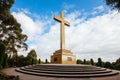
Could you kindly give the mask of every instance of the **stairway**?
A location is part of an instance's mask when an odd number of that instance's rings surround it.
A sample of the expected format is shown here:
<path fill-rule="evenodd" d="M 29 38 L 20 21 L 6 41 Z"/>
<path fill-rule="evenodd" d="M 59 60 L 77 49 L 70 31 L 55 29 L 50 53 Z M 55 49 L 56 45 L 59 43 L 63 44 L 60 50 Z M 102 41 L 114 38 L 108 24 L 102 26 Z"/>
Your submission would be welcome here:
<path fill-rule="evenodd" d="M 16 71 L 28 74 L 40 76 L 56 77 L 60 77 L 71 78 L 81 78 L 96 77 L 100 77 L 109 76 L 113 76 L 119 74 L 118 72 L 110 70 L 110 69 L 103 68 L 94 66 L 86 65 L 69 65 L 53 64 L 39 64 L 41 65 L 37 64 L 39 65 L 31 65 L 23 67 L 17 68 Z"/>

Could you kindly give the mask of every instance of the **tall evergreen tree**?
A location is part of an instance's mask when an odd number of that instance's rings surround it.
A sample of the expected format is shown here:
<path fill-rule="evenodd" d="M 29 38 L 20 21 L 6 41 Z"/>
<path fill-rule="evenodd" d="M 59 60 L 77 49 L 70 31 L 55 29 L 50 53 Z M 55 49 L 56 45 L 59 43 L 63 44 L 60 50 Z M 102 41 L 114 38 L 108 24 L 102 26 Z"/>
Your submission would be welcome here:
<path fill-rule="evenodd" d="M 94 65 L 94 60 L 92 59 L 90 59 L 90 64 L 93 65 Z"/>
<path fill-rule="evenodd" d="M 0 43 L 4 43 L 6 46 L 6 52 L 9 53 L 13 54 L 17 54 L 17 49 L 22 49 L 26 50 L 27 48 L 27 44 L 24 42 L 27 40 L 27 36 L 23 34 L 22 35 L 22 31 L 21 26 L 13 16 L 13 15 L 10 14 L 10 9 L 14 3 L 14 0 L 0 0 Z"/>
<path fill-rule="evenodd" d="M 86 64 L 87 62 L 85 58 L 83 61 L 83 64 Z"/>
<path fill-rule="evenodd" d="M 41 64 L 41 60 L 40 57 L 38 63 Z"/>
<path fill-rule="evenodd" d="M 47 58 L 46 60 L 45 58 L 45 64 L 48 64 L 49 63 Z"/>

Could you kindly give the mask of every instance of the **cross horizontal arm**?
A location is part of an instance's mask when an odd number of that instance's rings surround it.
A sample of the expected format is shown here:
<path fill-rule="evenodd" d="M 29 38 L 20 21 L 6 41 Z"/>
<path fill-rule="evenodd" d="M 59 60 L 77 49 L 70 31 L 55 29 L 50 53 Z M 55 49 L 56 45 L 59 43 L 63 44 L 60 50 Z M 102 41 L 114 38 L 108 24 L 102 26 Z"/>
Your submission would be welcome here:
<path fill-rule="evenodd" d="M 56 20 L 60 22 L 62 21 L 62 19 L 56 16 L 54 16 L 54 20 Z"/>
<path fill-rule="evenodd" d="M 65 20 L 64 20 L 61 18 L 57 16 L 54 16 L 54 20 L 57 20 L 59 22 L 63 22 L 65 25 L 70 26 L 70 23 Z"/>
<path fill-rule="evenodd" d="M 70 23 L 64 20 L 65 25 L 70 26 Z"/>

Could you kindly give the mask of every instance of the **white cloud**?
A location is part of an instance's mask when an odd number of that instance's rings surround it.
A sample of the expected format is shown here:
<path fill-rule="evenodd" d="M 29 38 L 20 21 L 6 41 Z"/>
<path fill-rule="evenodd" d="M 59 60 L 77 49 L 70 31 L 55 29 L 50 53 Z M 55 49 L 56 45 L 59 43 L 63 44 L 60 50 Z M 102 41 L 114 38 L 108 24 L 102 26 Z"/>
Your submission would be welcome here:
<path fill-rule="evenodd" d="M 120 22 L 120 14 L 115 11 L 106 13 L 107 14 L 102 15 L 98 15 L 95 17 L 85 20 L 85 16 L 84 16 L 81 18 L 80 19 L 81 13 L 82 12 L 76 11 L 69 14 L 68 13 L 64 14 L 66 15 L 65 19 L 69 21 L 71 24 L 70 28 L 65 26 L 66 30 L 66 49 L 68 49 L 72 51 L 77 57 L 78 58 L 84 59 L 84 58 L 88 59 L 92 58 L 96 60 L 97 60 L 98 57 L 102 57 L 103 59 L 104 60 L 109 61 L 113 61 L 117 58 L 120 57 L 120 36 L 119 38 L 120 32 L 120 26 L 119 28 Z M 26 14 L 21 12 L 18 13 L 14 12 L 13 14 L 16 18 L 21 24 L 24 33 L 25 33 L 30 37 L 28 40 L 30 49 L 34 48 L 37 52 L 38 56 L 39 57 L 43 60 L 47 58 L 49 59 L 50 57 L 50 55 L 52 55 L 54 51 L 59 49 L 60 37 L 59 39 L 60 33 L 60 25 L 59 23 L 55 21 L 50 24 L 49 23 L 47 20 L 43 22 L 42 20 L 34 20 Z M 46 27 L 47 25 L 51 28 L 46 32 L 44 31 L 44 27 Z M 102 9 L 101 7 L 100 9 Z"/>
<path fill-rule="evenodd" d="M 93 8 L 94 11 L 90 14 L 95 15 L 104 11 L 105 10 L 104 6 L 100 6 Z"/>
<path fill-rule="evenodd" d="M 71 9 L 75 7 L 76 6 L 72 4 L 68 4 L 64 2 L 63 1 L 62 7 L 66 10 L 67 10 Z"/>
<path fill-rule="evenodd" d="M 99 7 L 95 7 L 94 10 L 104 11 L 104 7 L 102 6 L 97 6 Z"/>

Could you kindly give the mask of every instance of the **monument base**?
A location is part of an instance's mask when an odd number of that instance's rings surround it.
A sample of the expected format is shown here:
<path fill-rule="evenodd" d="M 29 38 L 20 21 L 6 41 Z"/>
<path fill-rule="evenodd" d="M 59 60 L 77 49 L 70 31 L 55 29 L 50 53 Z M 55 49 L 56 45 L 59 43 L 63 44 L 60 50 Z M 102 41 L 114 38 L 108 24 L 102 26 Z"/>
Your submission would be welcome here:
<path fill-rule="evenodd" d="M 51 64 L 76 64 L 76 57 L 74 56 L 70 50 L 61 49 L 61 50 L 54 51 L 56 52 L 52 54 L 54 55 L 51 56 Z"/>

